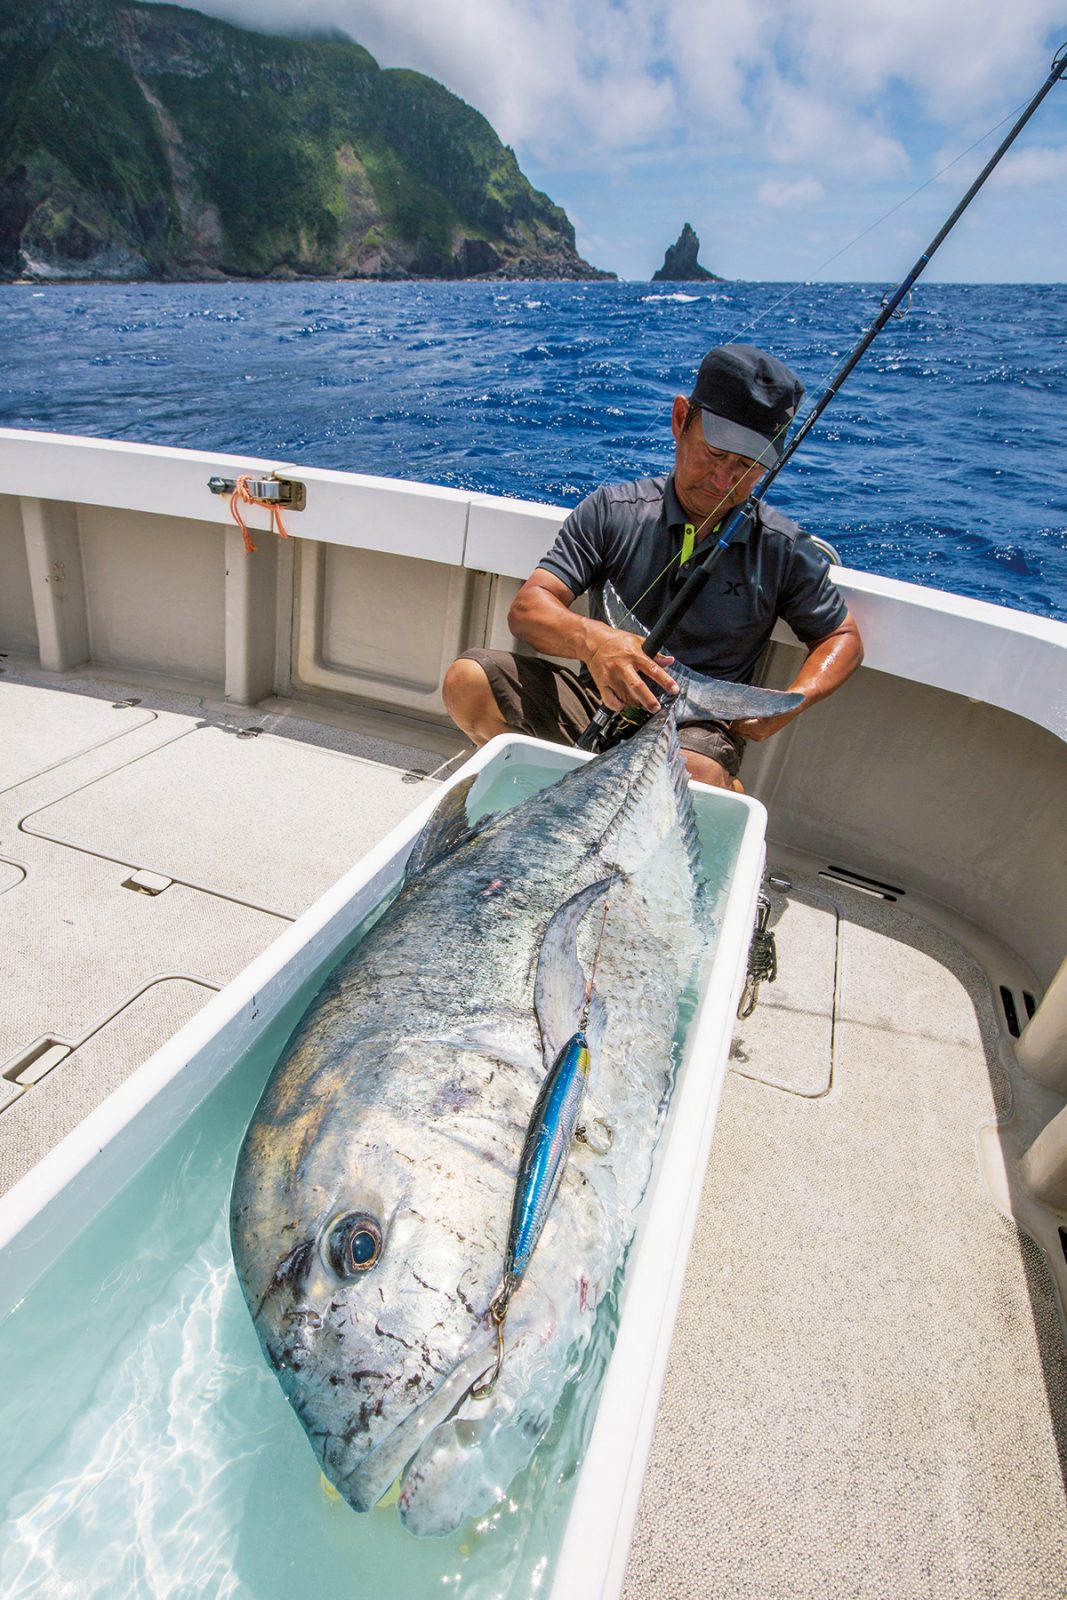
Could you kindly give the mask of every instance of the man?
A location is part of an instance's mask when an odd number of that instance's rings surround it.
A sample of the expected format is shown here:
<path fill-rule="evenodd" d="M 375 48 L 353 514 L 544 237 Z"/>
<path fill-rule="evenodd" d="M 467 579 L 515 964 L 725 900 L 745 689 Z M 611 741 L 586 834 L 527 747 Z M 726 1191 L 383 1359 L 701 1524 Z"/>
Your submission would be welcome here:
<path fill-rule="evenodd" d="M 647 657 L 638 636 L 572 612 L 577 596 L 610 580 L 628 606 L 650 628 L 688 574 L 693 554 L 783 454 L 785 434 L 804 389 L 791 369 L 753 346 L 734 344 L 715 348 L 703 359 L 692 395 L 673 400 L 674 471 L 666 477 L 602 488 L 589 496 L 569 515 L 551 549 L 520 590 L 508 615 L 513 634 L 540 652 L 581 662 L 581 675 L 538 658 L 474 649 L 457 658 L 446 675 L 442 693 L 452 719 L 477 745 L 508 729 L 573 745 L 602 700 L 609 709 L 659 706 L 655 690 L 676 688 L 668 669 L 675 658 L 706 676 L 748 683 L 779 616 L 787 620 L 808 651 L 791 689 L 804 695 L 800 708 L 784 715 L 732 722 L 684 722 L 678 731 L 690 774 L 702 782 L 742 791 L 738 773 L 746 739 L 764 740 L 839 687 L 863 660 L 860 634 L 815 545 L 792 521 L 762 504 L 750 533 L 723 552 L 709 581 L 667 642 L 673 654 Z"/>

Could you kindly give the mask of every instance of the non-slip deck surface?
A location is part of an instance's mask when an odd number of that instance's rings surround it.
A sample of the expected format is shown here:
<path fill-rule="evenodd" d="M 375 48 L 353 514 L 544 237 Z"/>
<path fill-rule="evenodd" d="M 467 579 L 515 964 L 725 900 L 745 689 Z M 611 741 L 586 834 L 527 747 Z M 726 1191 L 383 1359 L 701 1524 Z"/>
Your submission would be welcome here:
<path fill-rule="evenodd" d="M 273 714 L 214 712 L 197 700 L 81 679 L 53 687 L 6 672 L 0 681 L 0 1193 L 16 1181 L 424 797 L 428 786 L 410 768 L 432 769 L 440 756 Z M 175 881 L 154 897 L 123 887 L 134 870 L 146 868 Z M 63 1057 L 35 1083 L 33 1061 Z M 266 730 L 254 737 L 238 737 L 252 727 Z"/>
<path fill-rule="evenodd" d="M 1067 1514 L 1061 1458 L 1067 1433 L 1067 1368 L 1052 1288 L 1043 1258 L 992 1205 L 983 1188 L 976 1153 L 976 1129 L 1004 1108 L 1006 1083 L 997 1061 L 989 986 L 959 945 L 901 910 L 842 890 L 834 1074 L 829 1094 L 809 1099 L 732 1072 L 727 1078 L 625 1586 L 625 1600 L 742 1596 L 770 1600 L 840 1597 L 1061 1598 L 1067 1591 Z M 777 1080 L 793 1050 L 794 1018 L 781 1006 L 747 1050 L 743 1070 Z M 790 961 L 789 910 L 778 921 L 783 966 Z"/>

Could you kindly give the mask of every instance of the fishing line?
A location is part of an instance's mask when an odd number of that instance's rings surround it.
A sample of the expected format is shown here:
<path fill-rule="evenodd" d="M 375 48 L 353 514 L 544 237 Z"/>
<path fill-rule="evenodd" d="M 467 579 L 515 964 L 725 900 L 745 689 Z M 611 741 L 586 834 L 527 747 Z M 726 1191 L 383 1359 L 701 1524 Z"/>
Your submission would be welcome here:
<path fill-rule="evenodd" d="M 1028 102 L 1022 102 L 981 135 L 974 142 L 887 211 L 813 269 L 812 277 L 816 278 L 821 271 L 843 255 L 862 239 L 874 231 L 983 143 L 1023 109 Z M 754 327 L 765 317 L 795 297 L 806 284 L 793 284 L 787 292 L 732 334 L 727 342 L 737 342 L 741 335 Z"/>
<path fill-rule="evenodd" d="M 938 178 L 942 178 L 967 157 L 974 150 L 990 138 L 1022 110 L 1027 102 L 1022 101 L 1013 109 L 1008 112 L 983 133 L 979 134 L 976 140 L 957 155 L 953 155 L 952 159 L 930 176 L 915 189 L 891 206 L 866 227 L 855 234 L 845 244 L 840 246 L 840 250 L 836 250 L 811 270 L 811 277 L 806 283 L 793 283 L 773 302 L 759 311 L 747 322 L 743 323 L 724 340 L 725 344 L 737 344 L 742 335 L 748 333 L 773 312 L 788 304 L 800 294 L 801 288 L 807 288 L 812 280 L 817 280 L 822 271 L 846 254 L 851 248 L 877 229 L 892 216 L 896 216 L 897 211 L 903 211 L 905 205 L 909 205 L 919 195 L 932 184 L 936 184 Z M 634 437 L 646 437 L 660 426 L 656 422 L 650 422 L 642 434 L 638 434 Z M 653 582 L 659 582 L 658 578 Z"/>
<path fill-rule="evenodd" d="M 814 271 L 815 276 L 904 207 L 987 140 L 1024 108 L 1027 102 L 1022 102 L 983 133 L 968 147 L 816 267 Z M 806 284 L 794 284 L 777 300 L 731 334 L 725 343 L 734 343 L 766 317 L 795 298 Z M 634 611 L 676 565 L 682 565 L 682 550 L 671 556 L 661 571 L 655 575 L 644 592 L 636 599 L 630 609 Z M 695 529 L 698 540 L 723 506 L 731 491 L 727 491 L 710 513 Z M 835 368 L 831 364 L 822 375 L 821 387 L 825 387 Z M 785 432 L 783 427 L 772 443 Z"/>
<path fill-rule="evenodd" d="M 833 373 L 822 394 L 805 416 L 791 440 L 746 501 L 732 510 L 725 529 L 693 568 L 676 595 L 665 608 L 642 644 L 642 651 L 653 659 L 710 577 L 710 573 L 737 534 L 750 530 L 770 485 L 787 464 L 879 334 L 905 301 L 909 303 L 913 287 L 938 249 L 1055 84 L 1062 81 L 1067 70 L 1067 43 L 1056 52 L 1046 79 L 927 246 L 894 291 L 884 297 L 875 319 Z M 602 704 L 577 742 L 579 749 L 604 749 L 617 740 L 625 715 L 612 712 Z"/>

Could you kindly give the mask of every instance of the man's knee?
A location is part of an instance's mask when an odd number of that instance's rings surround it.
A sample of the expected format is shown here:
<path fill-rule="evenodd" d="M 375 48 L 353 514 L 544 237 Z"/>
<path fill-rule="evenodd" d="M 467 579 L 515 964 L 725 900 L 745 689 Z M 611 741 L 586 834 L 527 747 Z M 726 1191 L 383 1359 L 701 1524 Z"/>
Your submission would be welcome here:
<path fill-rule="evenodd" d="M 691 778 L 708 785 L 739 793 L 745 792 L 739 778 L 732 776 L 722 764 L 710 757 L 699 752 L 683 749 L 683 754 Z"/>
<path fill-rule="evenodd" d="M 488 677 L 479 663 L 471 659 L 462 657 L 453 661 L 447 670 L 442 685 L 442 696 L 448 713 L 454 716 L 456 710 L 481 701 L 491 693 Z"/>
<path fill-rule="evenodd" d="M 455 660 L 447 670 L 442 685 L 442 697 L 449 715 L 459 728 L 477 743 L 483 743 L 506 728 L 487 674 L 478 661 L 462 657 Z"/>

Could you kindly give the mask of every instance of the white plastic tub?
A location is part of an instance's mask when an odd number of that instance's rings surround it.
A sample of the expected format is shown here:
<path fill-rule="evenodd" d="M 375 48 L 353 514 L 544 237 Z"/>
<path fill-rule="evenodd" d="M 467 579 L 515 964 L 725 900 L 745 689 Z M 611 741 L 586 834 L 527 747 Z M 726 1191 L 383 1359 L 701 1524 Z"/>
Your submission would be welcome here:
<path fill-rule="evenodd" d="M 618 1594 L 622 1581 L 740 994 L 763 866 L 766 814 L 757 801 L 693 785 L 701 835 L 716 839 L 732 858 L 721 908 L 721 933 L 701 982 L 671 1103 L 628 1261 L 620 1302 L 620 1324 L 555 1567 L 552 1593 L 562 1599 Z M 426 800 L 5 1196 L 0 1201 L 0 1317 L 19 1305 L 42 1276 L 194 1113 L 198 1106 L 399 880 L 412 843 L 443 792 L 437 789 Z M 508 736 L 492 742 L 449 780 L 480 774 L 471 802 L 491 789 L 509 788 L 515 799 L 589 757 L 534 740 Z M 78 1332 L 71 1330 L 70 1360 L 76 1360 Z M 292 1580 L 279 1573 L 280 1595 Z"/>

